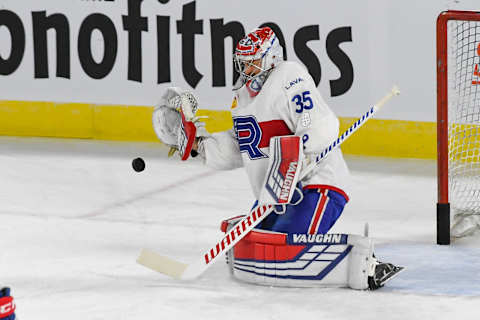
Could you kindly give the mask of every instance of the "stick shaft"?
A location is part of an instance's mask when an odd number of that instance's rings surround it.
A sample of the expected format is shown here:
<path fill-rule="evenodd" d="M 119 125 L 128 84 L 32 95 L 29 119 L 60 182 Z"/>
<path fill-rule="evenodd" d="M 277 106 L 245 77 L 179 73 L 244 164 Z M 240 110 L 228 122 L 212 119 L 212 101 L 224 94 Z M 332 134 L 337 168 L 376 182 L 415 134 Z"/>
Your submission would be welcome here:
<path fill-rule="evenodd" d="M 258 205 L 246 216 L 241 220 L 230 230 L 214 245 L 209 249 L 204 251 L 203 256 L 195 261 L 187 265 L 169 258 L 144 249 L 137 260 L 137 262 L 148 268 L 176 279 L 187 280 L 194 279 L 201 275 L 204 271 L 242 239 L 256 226 L 273 211 L 273 206 L 269 205 Z"/>

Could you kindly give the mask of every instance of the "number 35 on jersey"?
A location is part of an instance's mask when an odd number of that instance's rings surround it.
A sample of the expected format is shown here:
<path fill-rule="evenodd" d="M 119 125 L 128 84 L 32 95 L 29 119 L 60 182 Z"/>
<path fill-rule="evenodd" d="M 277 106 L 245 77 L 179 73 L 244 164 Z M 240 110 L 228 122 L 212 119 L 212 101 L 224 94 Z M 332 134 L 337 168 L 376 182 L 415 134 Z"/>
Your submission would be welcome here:
<path fill-rule="evenodd" d="M 291 100 L 291 101 L 295 103 L 297 107 L 295 111 L 298 113 L 302 113 L 305 110 L 309 110 L 313 108 L 314 106 L 313 102 L 310 96 L 310 91 L 304 91 L 303 93 L 295 95 Z"/>

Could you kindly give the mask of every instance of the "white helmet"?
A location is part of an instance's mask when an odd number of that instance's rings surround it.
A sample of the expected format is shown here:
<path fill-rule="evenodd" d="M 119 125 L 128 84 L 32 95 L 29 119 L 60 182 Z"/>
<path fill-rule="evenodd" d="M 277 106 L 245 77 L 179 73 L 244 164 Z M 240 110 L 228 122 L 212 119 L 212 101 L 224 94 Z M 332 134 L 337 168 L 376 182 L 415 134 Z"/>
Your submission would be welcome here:
<path fill-rule="evenodd" d="M 235 68 L 240 74 L 244 83 L 259 76 L 266 77 L 269 71 L 279 64 L 283 59 L 283 49 L 279 42 L 278 38 L 270 27 L 264 27 L 262 28 L 257 28 L 248 34 L 238 42 L 234 55 Z M 253 75 L 249 75 L 244 72 L 249 66 L 254 66 L 261 71 Z M 259 67 L 251 62 L 261 59 L 261 63 Z"/>

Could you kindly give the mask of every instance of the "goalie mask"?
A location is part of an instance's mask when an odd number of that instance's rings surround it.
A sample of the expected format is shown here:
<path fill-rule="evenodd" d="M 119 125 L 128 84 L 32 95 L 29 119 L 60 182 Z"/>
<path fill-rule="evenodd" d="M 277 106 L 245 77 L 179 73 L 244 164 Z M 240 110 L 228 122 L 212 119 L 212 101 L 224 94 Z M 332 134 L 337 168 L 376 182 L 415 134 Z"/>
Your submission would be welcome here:
<path fill-rule="evenodd" d="M 238 87 L 233 89 L 238 89 L 246 83 L 251 94 L 259 92 L 270 71 L 283 60 L 283 49 L 277 37 L 271 28 L 267 27 L 258 28 L 248 34 L 238 42 L 234 55 L 234 59 L 236 71 L 240 73 L 241 78 Z"/>

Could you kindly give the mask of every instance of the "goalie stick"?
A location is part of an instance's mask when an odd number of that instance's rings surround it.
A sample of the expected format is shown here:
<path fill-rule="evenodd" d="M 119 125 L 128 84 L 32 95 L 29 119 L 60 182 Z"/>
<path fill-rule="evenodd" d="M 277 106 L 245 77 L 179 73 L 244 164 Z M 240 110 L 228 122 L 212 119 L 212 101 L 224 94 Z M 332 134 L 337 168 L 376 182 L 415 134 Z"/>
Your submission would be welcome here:
<path fill-rule="evenodd" d="M 148 249 L 142 249 L 137 261 L 140 264 L 155 271 L 162 273 L 176 279 L 187 280 L 191 280 L 198 277 L 220 257 L 225 253 L 231 249 L 256 226 L 268 216 L 272 212 L 274 207 L 271 203 L 264 205 L 259 205 L 241 220 L 212 247 L 204 252 L 203 256 L 188 264 L 183 263 L 167 257 L 158 254 Z M 395 85 L 388 94 L 372 107 L 337 139 L 318 156 L 315 162 L 312 163 L 301 172 L 300 180 L 313 170 L 319 162 L 323 159 L 333 150 L 340 145 L 372 117 L 389 100 L 394 96 L 400 94 L 398 89 Z"/>

